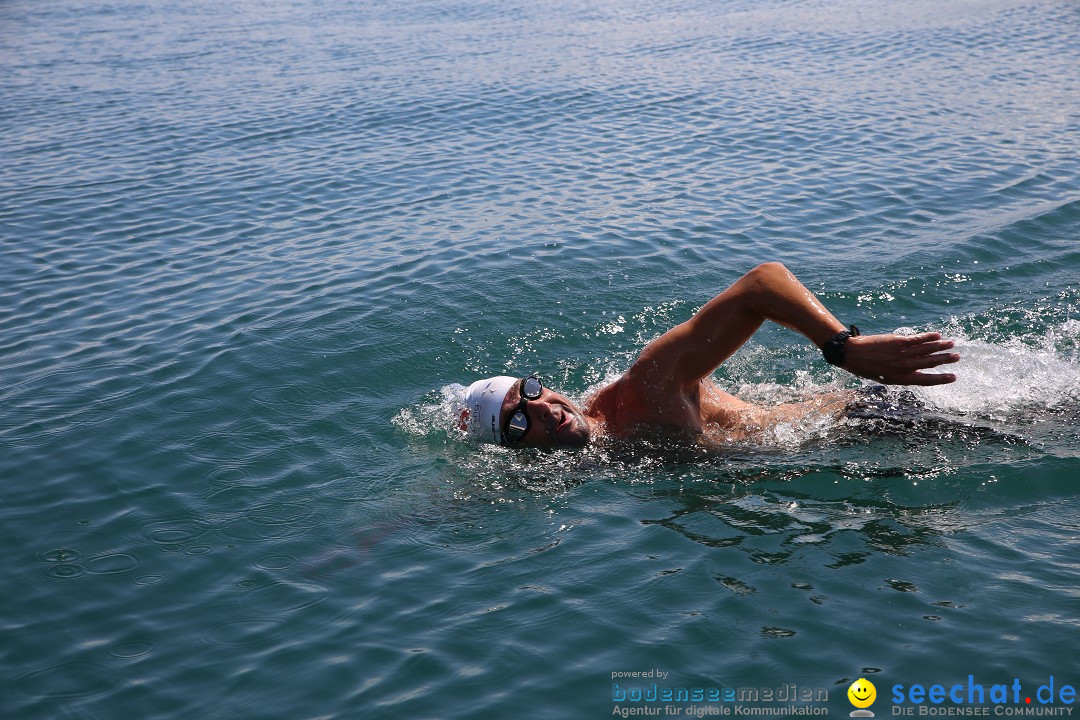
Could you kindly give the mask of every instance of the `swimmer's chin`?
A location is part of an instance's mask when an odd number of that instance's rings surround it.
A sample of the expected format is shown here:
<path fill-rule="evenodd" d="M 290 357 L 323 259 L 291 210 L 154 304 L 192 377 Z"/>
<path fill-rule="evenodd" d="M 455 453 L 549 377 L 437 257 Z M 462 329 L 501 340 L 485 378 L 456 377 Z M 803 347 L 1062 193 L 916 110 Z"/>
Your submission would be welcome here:
<path fill-rule="evenodd" d="M 562 428 L 554 439 L 552 448 L 567 449 L 578 449 L 586 447 L 594 437 L 592 423 L 583 415 L 576 413 L 571 416 L 572 420 L 567 428 Z"/>
<path fill-rule="evenodd" d="M 581 417 L 575 417 L 573 422 L 570 427 L 560 434 L 556 439 L 555 447 L 573 449 L 579 449 L 587 446 L 592 438 L 592 433 L 588 420 Z"/>

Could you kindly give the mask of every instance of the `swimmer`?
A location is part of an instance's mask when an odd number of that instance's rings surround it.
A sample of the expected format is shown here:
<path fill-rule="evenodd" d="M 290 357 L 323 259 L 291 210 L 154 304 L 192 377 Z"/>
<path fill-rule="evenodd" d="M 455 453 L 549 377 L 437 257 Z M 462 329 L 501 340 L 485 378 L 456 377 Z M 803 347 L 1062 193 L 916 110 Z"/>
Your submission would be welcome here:
<path fill-rule="evenodd" d="M 691 319 L 674 327 L 647 345 L 623 376 L 600 390 L 581 408 L 561 394 L 543 385 L 538 376 L 515 377 L 499 376 L 475 382 L 468 387 L 458 426 L 480 441 L 519 447 L 582 447 L 602 436 L 625 437 L 658 432 L 699 439 L 706 428 L 729 442 L 737 442 L 778 423 L 795 421 L 812 415 L 842 417 L 855 395 L 848 391 L 829 392 L 807 401 L 764 407 L 745 402 L 719 388 L 709 376 L 769 320 L 799 332 L 821 349 L 826 360 L 856 375 L 885 384 L 928 386 L 955 382 L 954 374 L 923 372 L 959 360 L 959 354 L 946 352 L 955 345 L 934 332 L 905 337 L 892 334 L 862 335 L 854 326 L 847 330 L 784 265 L 773 261 L 757 266 L 703 306 Z"/>

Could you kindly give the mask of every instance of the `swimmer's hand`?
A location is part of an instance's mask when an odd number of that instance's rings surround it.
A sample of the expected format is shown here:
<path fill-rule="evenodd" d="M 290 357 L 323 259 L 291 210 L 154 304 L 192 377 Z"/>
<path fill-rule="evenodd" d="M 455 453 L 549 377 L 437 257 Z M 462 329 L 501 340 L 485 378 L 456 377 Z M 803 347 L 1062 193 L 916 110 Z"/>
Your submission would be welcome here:
<path fill-rule="evenodd" d="M 956 380 L 956 375 L 949 373 L 927 373 L 921 371 L 947 364 L 955 363 L 960 360 L 959 354 L 944 352 L 954 347 L 953 341 L 942 340 L 940 333 L 932 332 L 911 336 L 900 336 L 892 334 L 872 335 L 862 335 L 850 338 L 845 345 L 845 359 L 842 368 L 856 375 L 886 384 L 930 386 L 951 383 Z"/>

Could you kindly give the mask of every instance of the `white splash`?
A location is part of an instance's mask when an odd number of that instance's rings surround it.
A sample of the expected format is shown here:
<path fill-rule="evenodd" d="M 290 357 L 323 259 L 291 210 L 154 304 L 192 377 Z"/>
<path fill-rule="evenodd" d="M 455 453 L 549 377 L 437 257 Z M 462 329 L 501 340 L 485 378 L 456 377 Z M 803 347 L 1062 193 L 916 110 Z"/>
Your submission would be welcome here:
<path fill-rule="evenodd" d="M 969 338 L 960 330 L 951 327 L 943 333 L 956 341 L 955 351 L 961 354 L 961 362 L 946 368 L 957 375 L 957 382 L 946 385 L 924 388 L 913 388 L 914 393 L 929 406 L 945 411 L 983 416 L 993 419 L 1005 419 L 1018 412 L 1055 408 L 1080 401 L 1080 365 L 1076 358 L 1063 355 L 1060 348 L 1070 345 L 1075 349 L 1080 333 L 1080 321 L 1070 320 L 1058 326 L 1049 328 L 1038 336 L 1014 337 L 998 342 Z"/>
<path fill-rule="evenodd" d="M 413 435 L 422 436 L 434 432 L 455 432 L 464 436 L 463 432 L 457 430 L 456 420 L 464 401 L 466 387 L 455 382 L 440 388 L 438 399 L 403 408 L 392 419 L 392 423 L 403 431 Z"/>

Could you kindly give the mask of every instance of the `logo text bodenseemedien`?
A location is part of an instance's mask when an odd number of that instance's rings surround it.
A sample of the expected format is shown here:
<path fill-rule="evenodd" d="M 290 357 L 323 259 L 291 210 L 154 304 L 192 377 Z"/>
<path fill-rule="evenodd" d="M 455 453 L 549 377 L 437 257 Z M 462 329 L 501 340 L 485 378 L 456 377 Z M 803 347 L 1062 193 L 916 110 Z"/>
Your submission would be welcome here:
<path fill-rule="evenodd" d="M 794 682 L 775 688 L 758 688 L 744 687 L 738 688 L 710 686 L 668 686 L 651 683 L 643 687 L 624 687 L 612 682 L 612 700 L 616 702 L 828 702 L 828 690 L 823 688 L 799 688 Z"/>

